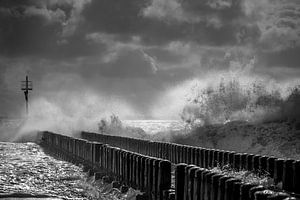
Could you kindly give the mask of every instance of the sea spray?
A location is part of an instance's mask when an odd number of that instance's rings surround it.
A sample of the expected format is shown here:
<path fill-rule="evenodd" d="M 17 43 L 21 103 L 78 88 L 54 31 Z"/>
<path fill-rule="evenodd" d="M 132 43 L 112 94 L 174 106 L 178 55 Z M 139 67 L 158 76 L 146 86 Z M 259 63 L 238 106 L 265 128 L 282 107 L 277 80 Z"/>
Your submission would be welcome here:
<path fill-rule="evenodd" d="M 125 124 L 121 121 L 117 115 L 113 114 L 110 116 L 110 120 L 106 118 L 102 118 L 100 122 L 98 124 L 98 131 L 103 134 L 107 134 L 119 136 L 128 137 L 140 138 L 144 139 L 148 139 L 146 132 L 140 127 L 129 126 Z"/>
<path fill-rule="evenodd" d="M 44 131 L 44 130 L 56 132 L 61 134 L 72 135 L 77 134 L 81 131 L 98 131 L 98 127 L 97 125 L 100 120 L 109 116 L 113 113 L 125 118 L 129 118 L 135 115 L 135 111 L 125 102 L 123 102 L 116 98 L 106 98 L 93 93 L 77 94 L 69 95 L 71 94 L 66 92 L 52 98 L 43 97 L 33 98 L 29 106 L 29 115 L 22 118 L 20 126 L 17 126 L 9 137 L 9 141 L 21 141 L 32 140 L 38 131 Z"/>
<path fill-rule="evenodd" d="M 207 79 L 205 85 L 201 79 L 191 87 L 189 96 L 181 114 L 181 118 L 188 123 L 192 124 L 196 123 L 202 125 L 209 124 L 224 123 L 237 120 L 252 122 L 259 122 L 284 120 L 294 118 L 298 118 L 299 114 L 291 114 L 292 109 L 296 108 L 296 104 L 300 99 L 299 86 L 295 85 L 295 83 L 283 86 L 280 82 L 275 82 L 274 80 L 264 79 L 261 77 L 255 76 L 251 78 L 243 76 L 235 76 L 237 75 L 227 74 L 221 74 L 213 79 Z M 298 111 L 297 109 L 292 112 Z"/>

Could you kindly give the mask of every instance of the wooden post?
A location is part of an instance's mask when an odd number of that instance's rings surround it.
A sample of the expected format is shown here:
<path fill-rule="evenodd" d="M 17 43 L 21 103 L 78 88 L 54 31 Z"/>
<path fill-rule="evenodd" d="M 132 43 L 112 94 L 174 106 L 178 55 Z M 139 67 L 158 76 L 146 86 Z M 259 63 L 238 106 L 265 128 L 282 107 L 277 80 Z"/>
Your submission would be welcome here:
<path fill-rule="evenodd" d="M 235 153 L 234 155 L 233 168 L 236 170 L 240 170 L 241 168 L 241 154 L 239 153 Z"/>
<path fill-rule="evenodd" d="M 246 169 L 249 171 L 252 171 L 253 169 L 253 159 L 254 155 L 252 154 L 248 154 L 246 159 L 247 165 L 246 163 L 247 167 Z"/>
<path fill-rule="evenodd" d="M 210 150 L 206 149 L 204 151 L 204 166 L 202 167 L 207 168 L 209 167 L 209 151 Z"/>
<path fill-rule="evenodd" d="M 262 172 L 266 172 L 267 170 L 267 162 L 269 157 L 265 156 L 261 156 L 259 159 L 259 170 Z"/>
<path fill-rule="evenodd" d="M 212 183 L 212 177 L 218 173 L 212 172 L 210 172 L 204 175 L 205 178 L 204 182 L 205 180 L 205 198 L 207 199 L 211 199 Z"/>
<path fill-rule="evenodd" d="M 158 199 L 158 178 L 159 168 L 159 164 L 160 160 L 156 159 L 155 159 L 153 163 L 153 177 L 152 190 L 151 195 L 152 193 L 152 199 Z"/>
<path fill-rule="evenodd" d="M 217 200 L 219 191 L 219 179 L 225 175 L 220 174 L 216 174 L 212 176 L 211 181 L 212 181 L 211 188 L 211 200 Z"/>
<path fill-rule="evenodd" d="M 259 160 L 261 156 L 259 155 L 255 155 L 253 158 L 253 162 L 252 160 L 253 164 L 253 170 L 257 171 L 258 169 L 259 171 Z"/>
<path fill-rule="evenodd" d="M 151 158 L 148 160 L 147 167 L 147 184 L 149 199 L 152 199 L 153 182 L 153 168 L 154 160 L 155 159 Z"/>
<path fill-rule="evenodd" d="M 220 167 L 224 166 L 224 162 L 223 157 L 224 159 L 224 152 L 226 151 L 221 150 L 218 152 L 217 161 L 218 159 L 218 163 Z"/>
<path fill-rule="evenodd" d="M 235 182 L 240 182 L 240 180 L 232 178 L 225 181 L 225 200 L 230 200 L 234 199 L 233 196 L 233 187 Z"/>
<path fill-rule="evenodd" d="M 241 155 L 241 169 L 243 170 L 247 169 L 247 155 L 248 154 L 244 153 L 242 154 Z"/>
<path fill-rule="evenodd" d="M 200 169 L 198 168 L 200 167 L 196 167 L 194 164 L 193 167 L 188 170 L 188 181 L 186 185 L 188 185 L 188 200 L 193 200 L 194 192 L 195 188 L 194 187 L 194 183 L 196 170 Z"/>
<path fill-rule="evenodd" d="M 283 170 L 283 166 L 284 160 L 282 159 L 278 159 L 275 161 L 274 172 L 274 183 L 276 184 L 280 182 L 281 180 L 282 182 Z"/>
<path fill-rule="evenodd" d="M 213 152 L 212 167 L 216 167 L 218 164 L 219 163 L 218 158 L 219 150 L 214 150 Z"/>
<path fill-rule="evenodd" d="M 150 192 L 149 188 L 150 190 L 149 186 L 150 188 L 149 183 L 149 167 L 151 158 L 150 157 L 146 157 L 145 162 L 144 168 L 145 166 L 144 173 L 144 190 L 148 195 L 149 197 L 149 190 Z"/>
<path fill-rule="evenodd" d="M 232 177 L 226 176 L 222 176 L 221 178 L 220 176 L 218 187 L 218 198 L 216 199 L 221 200 L 225 200 L 225 188 L 226 190 L 225 186 L 225 182 L 231 178 Z"/>
<path fill-rule="evenodd" d="M 300 175 L 300 161 L 298 160 L 296 161 L 294 161 L 293 164 L 293 178 L 294 176 L 293 181 L 293 191 L 297 193 L 300 193 L 300 177 L 299 179 Z"/>
<path fill-rule="evenodd" d="M 203 168 L 198 168 L 195 172 L 194 184 L 193 188 L 194 186 L 194 190 L 193 199 L 196 200 L 197 200 L 201 198 L 201 175 L 202 171 L 206 170 Z"/>
<path fill-rule="evenodd" d="M 283 175 L 282 188 L 287 191 L 293 191 L 293 176 L 294 178 L 293 171 L 293 164 L 294 160 L 288 159 L 290 160 L 285 160 L 283 164 Z M 298 178 L 300 178 L 299 176 Z"/>
<path fill-rule="evenodd" d="M 159 200 L 163 200 L 163 191 L 171 188 L 171 164 L 170 162 L 166 160 L 161 160 L 163 161 L 159 161 L 159 165 L 158 180 L 158 198 Z"/>
<path fill-rule="evenodd" d="M 141 185 L 141 190 L 142 190 L 144 191 L 146 186 L 145 185 L 145 176 L 146 164 L 147 156 L 142 156 L 141 159 L 141 166 L 140 171 L 141 169 L 140 174 L 140 179 L 139 181 Z"/>
<path fill-rule="evenodd" d="M 176 165 L 175 174 L 175 199 L 178 200 L 183 200 L 184 198 L 184 187 L 186 183 L 185 182 L 185 169 L 187 166 L 187 164 L 181 163 Z"/>
<path fill-rule="evenodd" d="M 269 174 L 272 179 L 274 176 L 274 167 L 276 158 L 274 157 L 269 157 L 267 160 L 267 171 Z"/>
<path fill-rule="evenodd" d="M 240 199 L 238 200 L 251 200 L 249 197 L 249 193 L 250 189 L 258 185 L 247 183 L 246 184 L 242 184 L 241 186 L 240 193 Z"/>
<path fill-rule="evenodd" d="M 201 175 L 201 198 L 204 199 L 206 198 L 206 175 L 211 172 L 208 170 L 206 170 L 202 172 Z"/>
<path fill-rule="evenodd" d="M 223 165 L 225 165 L 229 164 L 229 160 L 228 159 L 230 151 L 229 153 L 229 151 L 225 151 L 223 154 Z"/>
<path fill-rule="evenodd" d="M 233 185 L 233 193 L 232 191 L 233 194 L 232 199 L 234 199 L 239 200 L 240 198 L 240 191 L 242 184 L 241 182 L 237 181 L 238 182 L 234 182 Z"/>
<path fill-rule="evenodd" d="M 201 167 L 201 149 L 200 148 L 196 148 L 195 152 L 196 150 L 195 155 L 195 165 Z"/>
<path fill-rule="evenodd" d="M 200 151 L 200 165 L 199 166 L 203 168 L 205 168 L 205 151 L 206 149 L 205 148 L 201 148 Z"/>
<path fill-rule="evenodd" d="M 213 160 L 214 150 L 213 149 L 209 149 L 208 154 L 208 167 L 211 168 L 213 167 Z"/>
<path fill-rule="evenodd" d="M 233 167 L 233 164 L 235 152 L 231 151 L 232 152 L 229 152 L 228 158 L 228 162 L 231 167 Z"/>

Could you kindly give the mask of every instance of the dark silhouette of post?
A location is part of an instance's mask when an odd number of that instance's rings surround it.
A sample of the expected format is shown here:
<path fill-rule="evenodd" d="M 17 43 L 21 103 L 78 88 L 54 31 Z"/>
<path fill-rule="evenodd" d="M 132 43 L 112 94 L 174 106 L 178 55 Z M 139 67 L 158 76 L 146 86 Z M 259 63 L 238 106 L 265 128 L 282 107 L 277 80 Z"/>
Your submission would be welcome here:
<path fill-rule="evenodd" d="M 24 92 L 26 104 L 26 113 L 28 116 L 28 98 L 29 90 L 30 90 L 34 89 L 32 87 L 32 81 L 30 81 L 28 80 L 28 76 L 26 76 L 26 80 L 21 82 L 21 90 L 25 91 Z"/>

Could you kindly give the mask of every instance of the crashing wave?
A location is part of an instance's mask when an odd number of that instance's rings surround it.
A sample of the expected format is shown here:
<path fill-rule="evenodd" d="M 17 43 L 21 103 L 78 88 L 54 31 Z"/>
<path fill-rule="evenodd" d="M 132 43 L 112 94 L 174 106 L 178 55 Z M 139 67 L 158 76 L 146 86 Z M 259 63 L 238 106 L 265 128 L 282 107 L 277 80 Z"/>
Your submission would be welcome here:
<path fill-rule="evenodd" d="M 98 124 L 98 129 L 100 133 L 103 133 L 113 135 L 123 136 L 139 138 L 143 138 L 147 137 L 147 135 L 145 131 L 141 128 L 123 125 L 122 121 L 119 118 L 119 117 L 113 114 L 110 116 L 110 120 L 109 122 L 106 118 L 102 118 Z"/>
<path fill-rule="evenodd" d="M 271 85 L 271 86 L 262 80 L 254 79 L 251 80 L 246 83 L 243 83 L 243 78 L 228 76 L 227 76 L 226 80 L 223 76 L 216 85 L 215 83 L 209 84 L 205 87 L 197 85 L 191 88 L 191 97 L 189 97 L 188 102 L 183 109 L 181 116 L 182 119 L 189 124 L 195 125 L 218 124 L 224 124 L 235 120 L 251 122 L 290 121 L 299 123 L 300 115 L 300 110 L 297 106 L 300 102 L 300 85 L 292 86 L 285 88 L 277 88 L 275 84 Z"/>

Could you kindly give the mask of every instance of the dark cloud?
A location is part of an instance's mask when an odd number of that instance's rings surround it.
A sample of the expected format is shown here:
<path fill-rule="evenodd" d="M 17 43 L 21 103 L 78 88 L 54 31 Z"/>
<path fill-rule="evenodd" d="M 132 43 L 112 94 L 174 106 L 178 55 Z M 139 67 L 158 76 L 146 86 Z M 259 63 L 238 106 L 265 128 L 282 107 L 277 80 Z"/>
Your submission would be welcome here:
<path fill-rule="evenodd" d="M 101 74 L 101 75 L 106 77 L 121 78 L 134 78 L 138 77 L 143 78 L 150 76 L 154 76 L 155 74 L 152 69 L 151 63 L 148 62 L 140 51 L 136 50 L 131 50 L 133 51 L 121 51 L 112 61 L 108 63 L 104 63 L 100 64 L 96 62 L 89 65 L 84 69 L 82 69 L 86 71 L 89 73 L 91 72 Z"/>
<path fill-rule="evenodd" d="M 148 50 L 146 51 L 155 57 L 155 58 L 161 62 L 173 63 L 177 63 L 181 62 L 182 59 L 184 59 L 184 56 L 177 53 L 173 51 L 173 52 L 167 49 L 160 48 L 156 47 L 152 48 L 146 49 Z"/>
<path fill-rule="evenodd" d="M 95 31 L 121 35 L 129 37 L 135 35 L 140 36 L 143 42 L 148 45 L 153 44 L 165 44 L 171 41 L 177 40 L 198 42 L 199 44 L 220 45 L 236 44 L 240 41 L 237 38 L 237 32 L 243 31 L 243 38 L 250 37 L 257 37 L 258 33 L 255 26 L 244 25 L 237 20 L 245 16 L 241 10 L 240 1 L 233 1 L 228 8 L 221 9 L 208 4 L 208 2 L 184 1 L 180 4 L 180 8 L 193 15 L 199 14 L 204 20 L 195 21 L 193 20 L 166 20 L 162 17 L 149 16 L 150 14 L 145 15 L 145 9 L 156 5 L 152 1 L 146 0 L 141 1 L 135 0 L 125 1 L 119 0 L 113 1 L 94 1 L 86 6 L 83 12 L 86 22 L 83 27 L 91 32 Z M 213 22 L 213 17 L 220 21 L 221 25 L 208 25 Z M 152 12 L 156 12 L 158 8 L 154 7 Z M 162 12 L 168 12 L 168 10 L 162 10 Z M 171 17 L 166 15 L 166 18 Z M 171 6 L 167 4 L 166 7 Z"/>
<path fill-rule="evenodd" d="M 5 96 L 10 97 L 14 91 L 19 90 L 19 83 L 28 72 L 32 79 L 38 83 L 34 95 L 55 95 L 56 89 L 67 92 L 76 91 L 84 91 L 91 88 L 102 95 L 115 95 L 125 99 L 146 115 L 150 108 L 149 105 L 169 88 L 186 80 L 205 75 L 211 70 L 220 71 L 228 70 L 234 65 L 246 66 L 252 63 L 255 72 L 279 78 L 274 72 L 281 72 L 286 68 L 290 72 L 284 76 L 285 80 L 290 74 L 298 74 L 299 60 L 299 1 L 259 0 L 207 0 L 201 1 L 185 0 L 82 0 L 41 1 L 37 0 L 0 0 L 0 51 L 1 85 L 5 86 Z"/>
<path fill-rule="evenodd" d="M 45 26 L 46 20 L 41 17 L 37 16 L 26 16 L 21 6 L 17 8 L 9 9 L 9 14 L 5 13 L 0 10 L 0 24 L 1 22 L 0 37 L 1 53 L 7 55 L 23 55 L 37 53 L 39 54 L 43 52 L 52 51 L 53 47 L 56 43 L 57 39 L 60 29 L 60 25 L 56 23 L 46 24 Z"/>
<path fill-rule="evenodd" d="M 108 0 L 102 1 L 94 1 L 90 4 L 86 6 L 83 12 L 83 15 L 86 21 L 86 23 L 82 25 L 84 29 L 88 30 L 91 32 L 103 32 L 105 33 L 121 35 L 121 38 L 125 41 L 131 38 L 131 36 L 140 36 L 145 43 L 150 44 L 157 44 L 166 43 L 169 41 L 176 40 L 188 37 L 190 28 L 186 25 L 180 24 L 169 24 L 164 22 L 146 18 L 143 17 L 141 11 L 151 2 L 144 0 L 132 0 L 126 1 L 118 0 L 113 2 Z"/>
<path fill-rule="evenodd" d="M 93 1 L 88 5 L 85 8 L 82 14 L 85 18 L 87 22 L 87 27 L 92 31 L 94 30 L 107 32 L 110 33 L 123 33 L 134 34 L 139 31 L 141 27 L 148 25 L 143 25 L 144 21 L 140 14 L 141 9 L 148 4 L 148 0 L 133 0 L 125 1 L 117 0 L 113 2 L 108 0 L 101 1 Z"/>
<path fill-rule="evenodd" d="M 0 32 L 0 46 L 1 44 L 0 54 L 8 56 L 28 56 L 43 57 L 53 59 L 57 59 L 90 55 L 97 52 L 102 48 L 86 42 L 85 38 L 85 33 L 79 30 L 67 38 L 63 37 L 64 30 L 66 29 L 68 21 L 71 17 L 71 10 L 76 8 L 73 5 L 63 1 L 56 4 L 48 4 L 44 2 L 36 1 L 4 1 L 6 0 L 0 2 L 0 21 L 1 25 Z"/>
<path fill-rule="evenodd" d="M 300 46 L 292 48 L 291 48 L 273 52 L 269 52 L 261 53 L 259 57 L 260 62 L 261 60 L 262 65 L 264 65 L 272 67 L 281 67 L 286 66 L 284 67 L 300 68 L 300 61 L 299 57 L 300 53 Z"/>
<path fill-rule="evenodd" d="M 243 1 L 239 0 L 229 0 L 231 1 L 223 0 L 209 0 L 199 1 L 189 0 L 185 0 L 180 3 L 185 11 L 187 12 L 191 12 L 195 15 L 206 16 L 218 16 L 222 21 L 226 23 L 230 21 L 235 21 L 240 18 L 245 16 L 244 15 L 243 9 L 242 7 Z"/>

